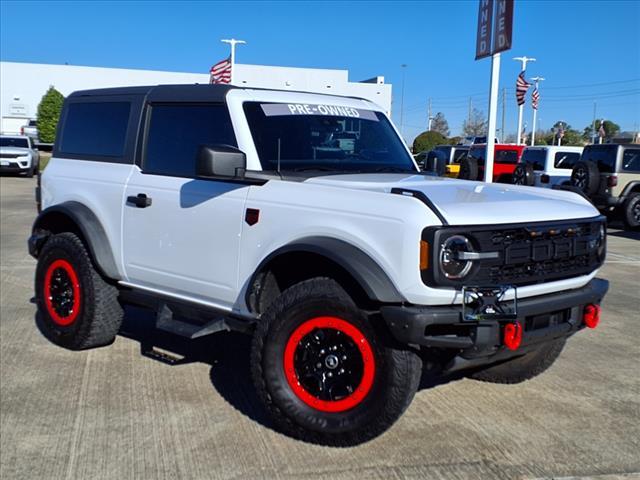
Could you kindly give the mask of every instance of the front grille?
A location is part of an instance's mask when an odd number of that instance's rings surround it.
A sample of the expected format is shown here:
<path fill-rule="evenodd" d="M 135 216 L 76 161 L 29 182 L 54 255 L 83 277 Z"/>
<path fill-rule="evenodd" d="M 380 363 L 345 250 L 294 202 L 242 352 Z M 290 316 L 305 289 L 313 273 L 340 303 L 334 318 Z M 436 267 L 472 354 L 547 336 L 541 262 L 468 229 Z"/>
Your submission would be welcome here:
<path fill-rule="evenodd" d="M 0 158 L 14 159 L 19 157 L 21 155 L 15 154 L 0 153 Z"/>
<path fill-rule="evenodd" d="M 423 272 L 423 280 L 427 285 L 459 287 L 466 285 L 488 286 L 500 284 L 510 284 L 522 286 L 569 278 L 590 273 L 601 265 L 604 260 L 603 247 L 600 243 L 600 230 L 604 222 L 603 216 L 594 219 L 582 220 L 571 220 L 560 222 L 545 222 L 500 226 L 486 226 L 429 228 L 424 231 L 423 238 L 433 246 L 432 268 Z M 498 258 L 474 261 L 471 271 L 464 279 L 457 281 L 446 278 L 439 269 L 439 257 L 441 245 L 446 238 L 455 234 L 467 236 L 476 252 L 498 252 Z"/>

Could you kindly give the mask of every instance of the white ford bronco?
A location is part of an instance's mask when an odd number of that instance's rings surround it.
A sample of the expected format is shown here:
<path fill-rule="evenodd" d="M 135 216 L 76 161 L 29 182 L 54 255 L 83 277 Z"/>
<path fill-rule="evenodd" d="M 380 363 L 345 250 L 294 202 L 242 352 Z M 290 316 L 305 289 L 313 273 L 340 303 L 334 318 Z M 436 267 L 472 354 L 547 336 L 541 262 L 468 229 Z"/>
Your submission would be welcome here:
<path fill-rule="evenodd" d="M 423 359 L 442 376 L 461 371 L 481 380 L 504 383 L 522 382 L 544 371 L 559 355 L 567 338 L 583 328 L 597 326 L 608 281 L 594 278 L 606 255 L 605 220 L 589 202 L 577 193 L 441 178 L 421 173 L 391 122 L 376 104 L 360 99 L 313 94 L 205 85 L 171 85 L 82 91 L 69 96 L 64 105 L 52 158 L 35 192 L 41 209 L 27 244 L 37 262 L 35 285 L 41 329 L 56 344 L 75 350 L 111 344 L 121 325 L 124 304 L 142 305 L 157 311 L 156 328 L 192 338 L 235 329 L 253 335 L 250 361 L 256 392 L 280 430 L 305 441 L 340 446 L 359 444 L 381 434 L 394 423 L 410 403 L 420 383 Z"/>

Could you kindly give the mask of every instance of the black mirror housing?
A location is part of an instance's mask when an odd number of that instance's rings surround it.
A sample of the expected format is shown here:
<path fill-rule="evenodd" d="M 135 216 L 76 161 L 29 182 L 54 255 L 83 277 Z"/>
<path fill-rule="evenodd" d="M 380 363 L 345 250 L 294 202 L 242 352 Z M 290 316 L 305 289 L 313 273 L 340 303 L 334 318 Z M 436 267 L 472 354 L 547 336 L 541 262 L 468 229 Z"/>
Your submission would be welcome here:
<path fill-rule="evenodd" d="M 196 162 L 196 177 L 226 177 L 241 178 L 244 174 L 246 167 L 246 157 L 245 153 L 235 147 L 227 145 L 202 145 L 198 148 Z"/>

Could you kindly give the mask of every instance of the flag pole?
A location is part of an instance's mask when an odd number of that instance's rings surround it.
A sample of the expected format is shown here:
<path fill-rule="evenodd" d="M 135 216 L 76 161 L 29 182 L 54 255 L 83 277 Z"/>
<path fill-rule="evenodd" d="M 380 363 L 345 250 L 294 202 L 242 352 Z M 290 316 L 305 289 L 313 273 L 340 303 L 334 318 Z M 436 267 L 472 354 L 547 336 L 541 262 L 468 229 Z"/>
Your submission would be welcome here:
<path fill-rule="evenodd" d="M 518 112 L 518 116 L 517 137 L 516 144 L 519 145 L 521 144 L 522 120 L 523 120 L 523 110 L 524 104 L 519 106 Z M 513 60 L 520 61 L 522 65 L 521 71 L 526 71 L 526 66 L 528 62 L 533 62 L 537 59 L 524 56 L 522 57 L 514 57 Z"/>
<path fill-rule="evenodd" d="M 233 38 L 229 39 L 222 39 L 221 42 L 225 43 L 230 44 L 231 54 L 230 52 L 231 75 L 230 84 L 233 84 L 235 71 L 235 46 L 238 44 L 246 44 L 246 41 L 241 40 L 237 40 Z"/>
<path fill-rule="evenodd" d="M 533 108 L 533 124 L 531 138 L 531 146 L 535 146 L 535 141 L 537 110 L 538 105 L 536 105 L 536 108 Z M 541 77 L 533 77 L 532 79 L 535 83 L 535 85 L 534 92 L 538 92 L 538 96 L 539 94 L 539 83 L 540 81 L 544 81 L 545 79 Z M 532 105 L 533 107 L 533 103 L 532 101 Z"/>
<path fill-rule="evenodd" d="M 492 55 L 489 107 L 485 161 L 484 181 L 491 184 L 493 180 L 493 175 L 495 136 L 497 117 L 497 110 L 499 82 L 500 62 L 501 56 L 499 52 Z"/>

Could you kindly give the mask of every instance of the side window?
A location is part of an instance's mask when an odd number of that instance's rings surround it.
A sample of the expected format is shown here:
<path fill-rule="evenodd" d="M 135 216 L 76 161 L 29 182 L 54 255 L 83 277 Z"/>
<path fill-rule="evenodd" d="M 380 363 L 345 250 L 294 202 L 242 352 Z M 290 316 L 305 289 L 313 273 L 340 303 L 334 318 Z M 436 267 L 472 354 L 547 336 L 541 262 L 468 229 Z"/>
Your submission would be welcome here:
<path fill-rule="evenodd" d="M 455 149 L 452 163 L 456 164 L 460 163 L 462 159 L 466 157 L 468 153 L 468 150 L 464 149 Z"/>
<path fill-rule="evenodd" d="M 581 157 L 580 153 L 574 152 L 557 152 L 554 158 L 554 162 L 555 168 L 564 169 L 573 169 L 574 165 L 579 161 Z"/>
<path fill-rule="evenodd" d="M 494 156 L 495 162 L 504 163 L 509 163 L 514 164 L 518 162 L 518 152 L 514 150 L 497 150 Z"/>
<path fill-rule="evenodd" d="M 624 150 L 622 160 L 622 171 L 629 172 L 640 173 L 640 149 L 634 148 L 628 148 Z"/>
<path fill-rule="evenodd" d="M 68 108 L 64 123 L 64 127 L 59 152 L 64 153 L 79 155 L 109 157 L 123 157 L 131 107 L 130 102 L 83 102 L 70 104 Z"/>
<path fill-rule="evenodd" d="M 468 156 L 477 160 L 478 164 L 483 165 L 485 160 L 485 150 L 484 146 L 479 148 L 473 148 L 469 151 L 469 155 Z"/>
<path fill-rule="evenodd" d="M 597 164 L 598 168 L 601 173 L 614 173 L 616 160 L 617 148 L 616 146 L 611 147 L 607 145 L 598 145 L 584 150 L 586 151 L 583 154 L 582 159 L 586 161 L 591 161 Z"/>
<path fill-rule="evenodd" d="M 195 177 L 196 157 L 199 146 L 219 144 L 237 146 L 236 141 L 228 111 L 225 105 L 212 105 L 158 104 L 151 106 L 143 170 L 148 173 L 185 177 Z"/>

